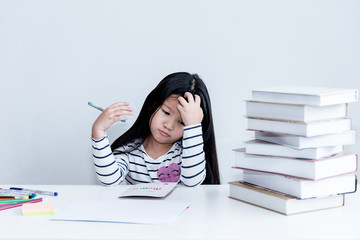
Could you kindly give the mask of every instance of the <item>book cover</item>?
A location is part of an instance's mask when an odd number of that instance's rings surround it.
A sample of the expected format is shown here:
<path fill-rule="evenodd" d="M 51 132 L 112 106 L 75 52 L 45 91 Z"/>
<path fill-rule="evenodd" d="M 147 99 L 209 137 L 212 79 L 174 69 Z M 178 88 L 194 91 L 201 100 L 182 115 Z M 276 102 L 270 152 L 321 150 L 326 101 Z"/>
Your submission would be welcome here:
<path fill-rule="evenodd" d="M 300 136 L 287 134 L 267 132 L 263 131 L 255 131 L 255 139 L 266 141 L 279 144 L 288 146 L 300 149 L 309 148 L 321 147 L 325 146 L 346 145 L 355 144 L 355 131 L 351 130 L 349 131 L 341 132 L 322 135 L 309 137 Z"/>
<path fill-rule="evenodd" d="M 348 103 L 330 105 L 326 106 L 312 106 L 308 105 L 288 104 L 273 103 L 269 102 L 246 101 L 246 116 L 254 118 L 273 119 L 295 121 L 309 122 L 329 119 L 346 117 L 348 112 Z"/>
<path fill-rule="evenodd" d="M 269 132 L 288 134 L 302 136 L 306 137 L 310 137 L 328 134 L 348 131 L 351 130 L 351 122 L 350 118 L 343 118 L 324 120 L 320 121 L 304 122 L 291 121 L 277 120 L 262 119 L 256 118 L 247 118 L 247 122 L 248 130 L 266 131 Z"/>
<path fill-rule="evenodd" d="M 241 148 L 239 149 L 234 149 L 235 159 L 234 168 L 237 168 L 247 170 L 253 170 L 266 172 L 286 175 L 300 178 L 316 180 L 334 176 L 342 174 L 355 172 L 357 170 L 358 162 L 358 156 L 354 153 L 347 153 L 343 152 L 330 157 L 326 157 L 321 159 L 303 159 L 271 156 L 246 154 L 245 149 Z"/>
<path fill-rule="evenodd" d="M 344 206 L 345 202 L 345 195 L 333 195 L 325 197 L 314 198 L 308 199 L 299 199 L 279 192 L 266 189 L 256 185 L 243 182 L 239 181 L 234 181 L 229 183 L 230 190 L 229 191 L 229 197 L 249 204 L 277 212 L 285 215 L 289 215 L 327 209 Z"/>
<path fill-rule="evenodd" d="M 299 104 L 321 106 L 343 103 L 355 102 L 358 101 L 358 89 L 328 88 L 324 87 L 304 86 L 288 86 L 277 86 L 271 87 L 252 90 L 252 100 L 258 101 L 271 102 L 282 103 Z"/>
<path fill-rule="evenodd" d="M 260 140 L 253 139 L 245 142 L 245 150 L 247 154 L 277 156 L 294 158 L 313 159 L 318 159 L 331 156 L 332 155 L 340 153 L 344 150 L 342 145 L 328 146 L 312 148 L 308 148 L 300 149 L 283 145 L 268 142 Z"/>
<path fill-rule="evenodd" d="M 343 194 L 352 193 L 356 192 L 357 188 L 357 181 L 355 173 L 349 174 L 345 174 L 327 178 L 319 180 L 312 180 L 304 179 L 283 175 L 274 174 L 270 173 L 253 171 L 249 170 L 243 170 L 243 181 L 249 183 L 257 185 L 262 187 L 280 192 L 302 199 L 326 196 L 330 195 L 339 194 Z"/>

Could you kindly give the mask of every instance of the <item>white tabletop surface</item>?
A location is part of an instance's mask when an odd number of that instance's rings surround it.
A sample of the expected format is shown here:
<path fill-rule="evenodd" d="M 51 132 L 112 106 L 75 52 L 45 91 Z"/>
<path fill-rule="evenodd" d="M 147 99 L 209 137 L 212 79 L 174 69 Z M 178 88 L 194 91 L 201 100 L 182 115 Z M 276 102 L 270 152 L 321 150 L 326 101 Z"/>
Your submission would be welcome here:
<path fill-rule="evenodd" d="M 49 219 L 52 215 L 38 216 L 21 216 L 21 208 L 17 208 L 0 211 L 0 239 L 360 239 L 360 197 L 359 193 L 347 195 L 345 207 L 287 216 L 283 215 L 228 198 L 229 190 L 229 185 L 204 185 L 193 188 L 189 188 L 181 186 L 177 187 L 171 195 L 159 201 L 180 200 L 190 202 L 191 207 L 169 225 L 155 225 L 91 222 L 53 221 Z M 55 191 L 60 192 L 58 197 L 46 197 L 48 201 L 54 204 L 55 212 L 60 211 L 69 203 L 74 200 L 91 199 L 116 199 L 120 193 L 130 186 L 123 185 L 114 187 L 106 187 L 98 185 L 21 185 L 17 187 Z M 12 186 L 0 186 L 5 189 Z"/>

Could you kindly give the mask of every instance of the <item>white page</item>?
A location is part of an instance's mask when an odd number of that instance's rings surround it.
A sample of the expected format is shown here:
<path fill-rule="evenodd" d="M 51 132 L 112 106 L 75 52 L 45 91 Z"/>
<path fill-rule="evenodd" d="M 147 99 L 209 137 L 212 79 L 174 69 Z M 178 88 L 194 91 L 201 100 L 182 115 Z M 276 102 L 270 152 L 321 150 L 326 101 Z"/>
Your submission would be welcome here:
<path fill-rule="evenodd" d="M 169 223 L 187 209 L 190 204 L 178 201 L 156 200 L 122 199 L 115 199 L 113 200 L 95 200 L 73 201 L 63 209 L 57 213 L 51 218 L 52 220 L 75 221 L 86 221 L 107 222 L 130 223 L 153 224 L 167 224 Z"/>

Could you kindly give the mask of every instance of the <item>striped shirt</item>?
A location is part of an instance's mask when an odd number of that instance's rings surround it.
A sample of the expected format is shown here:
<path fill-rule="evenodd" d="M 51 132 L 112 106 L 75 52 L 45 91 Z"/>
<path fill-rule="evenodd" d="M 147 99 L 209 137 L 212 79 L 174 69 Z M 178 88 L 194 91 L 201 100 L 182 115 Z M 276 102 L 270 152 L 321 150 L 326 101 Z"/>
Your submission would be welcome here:
<path fill-rule="evenodd" d="M 184 127 L 184 132 L 182 140 L 175 142 L 167 153 L 156 159 L 151 158 L 146 152 L 142 143 L 139 148 L 134 148 L 137 142 L 117 148 L 112 153 L 107 135 L 98 141 L 92 139 L 93 155 L 94 164 L 98 179 L 104 185 L 109 186 L 121 184 L 124 180 L 129 184 L 150 183 L 160 183 L 159 172 L 165 172 L 170 169 L 174 169 L 174 167 L 180 171 L 180 175 L 177 180 L 186 186 L 195 186 L 201 184 L 204 180 L 206 175 L 205 164 L 206 160 L 203 148 L 202 125 L 198 124 Z M 127 153 L 120 153 L 120 150 L 132 150 Z"/>

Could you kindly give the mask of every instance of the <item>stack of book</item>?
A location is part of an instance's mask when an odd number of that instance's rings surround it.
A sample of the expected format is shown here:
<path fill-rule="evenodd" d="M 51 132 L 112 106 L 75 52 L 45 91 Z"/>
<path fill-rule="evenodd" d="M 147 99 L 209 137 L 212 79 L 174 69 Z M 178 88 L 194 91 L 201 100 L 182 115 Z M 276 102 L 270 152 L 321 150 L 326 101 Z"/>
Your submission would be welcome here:
<path fill-rule="evenodd" d="M 357 163 L 357 154 L 344 152 L 343 146 L 355 143 L 355 132 L 351 127 L 351 120 L 348 116 L 348 103 L 358 101 L 358 91 L 354 89 L 344 89 L 292 86 L 280 86 L 252 91 L 252 100 L 246 102 L 246 112 L 248 124 L 248 130 L 254 131 L 255 139 L 245 142 L 245 148 L 235 149 L 235 168 L 243 170 L 243 181 L 230 182 L 230 197 L 239 200 L 288 215 L 291 214 L 343 206 L 345 194 L 356 192 L 357 181 L 356 177 Z"/>

